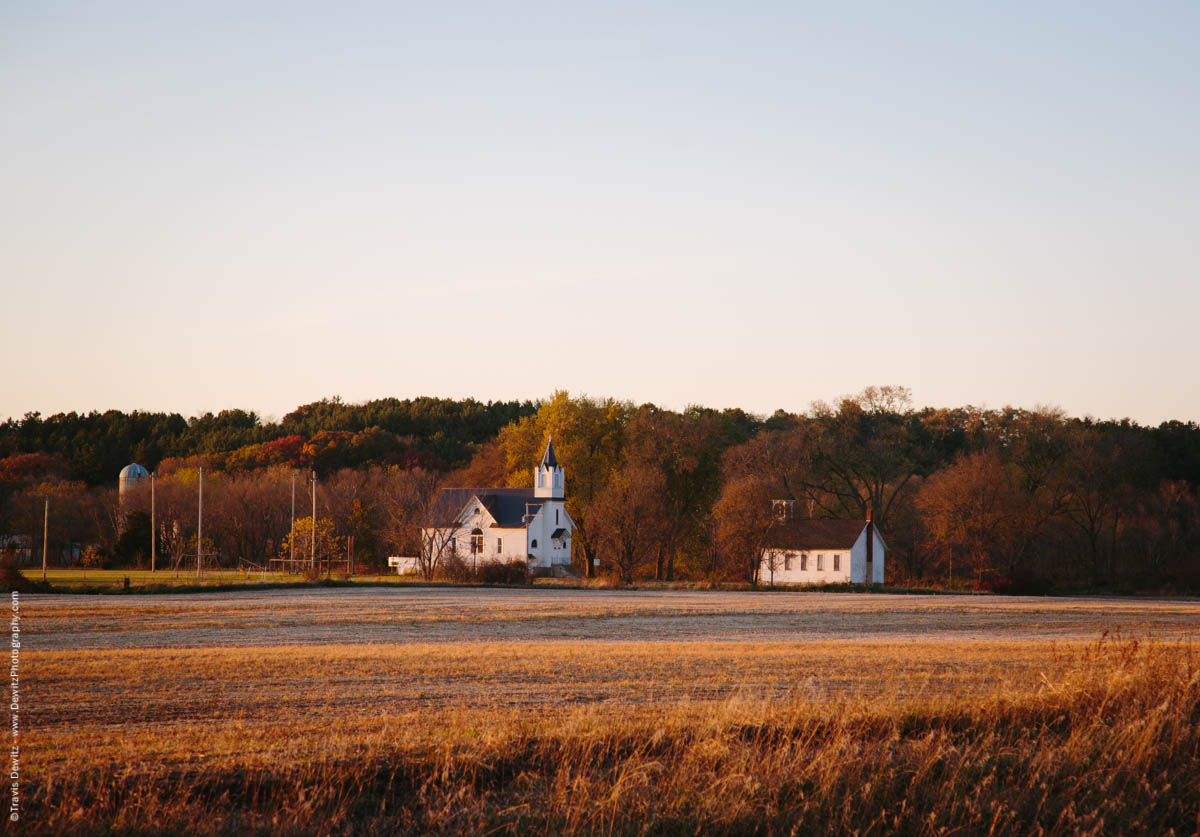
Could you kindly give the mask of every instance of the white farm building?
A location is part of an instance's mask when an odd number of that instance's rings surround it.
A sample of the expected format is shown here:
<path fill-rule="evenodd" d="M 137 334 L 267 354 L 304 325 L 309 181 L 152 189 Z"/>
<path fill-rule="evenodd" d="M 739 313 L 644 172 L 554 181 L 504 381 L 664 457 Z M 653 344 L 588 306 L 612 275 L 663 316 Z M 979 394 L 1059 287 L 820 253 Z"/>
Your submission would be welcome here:
<path fill-rule="evenodd" d="M 762 584 L 883 584 L 886 544 L 869 518 L 865 520 L 825 519 L 785 519 L 774 528 L 762 556 L 759 579 Z"/>
<path fill-rule="evenodd" d="M 570 574 L 572 534 L 576 526 L 566 509 L 564 498 L 565 474 L 556 457 L 552 441 L 548 441 L 543 458 L 533 472 L 533 488 L 448 488 L 441 491 L 435 503 L 433 512 L 437 527 L 425 530 L 425 542 L 437 542 L 445 555 L 456 555 L 472 567 L 487 562 L 527 561 L 530 571 L 536 574 Z"/>

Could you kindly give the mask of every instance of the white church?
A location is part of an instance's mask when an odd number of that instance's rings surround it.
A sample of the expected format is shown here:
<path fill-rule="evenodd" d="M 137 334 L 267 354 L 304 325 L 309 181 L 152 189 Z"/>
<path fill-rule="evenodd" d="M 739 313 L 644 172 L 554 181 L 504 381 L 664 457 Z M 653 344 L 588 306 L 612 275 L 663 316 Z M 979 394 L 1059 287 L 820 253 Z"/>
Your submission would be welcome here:
<path fill-rule="evenodd" d="M 533 471 L 533 489 L 487 488 L 450 488 L 441 490 L 434 507 L 434 519 L 439 522 L 437 542 L 444 544 L 445 554 L 455 554 L 470 564 L 526 560 L 532 573 L 556 575 L 570 574 L 572 535 L 576 525 L 565 508 L 565 474 L 556 457 L 552 440 L 548 441 L 542 460 Z"/>

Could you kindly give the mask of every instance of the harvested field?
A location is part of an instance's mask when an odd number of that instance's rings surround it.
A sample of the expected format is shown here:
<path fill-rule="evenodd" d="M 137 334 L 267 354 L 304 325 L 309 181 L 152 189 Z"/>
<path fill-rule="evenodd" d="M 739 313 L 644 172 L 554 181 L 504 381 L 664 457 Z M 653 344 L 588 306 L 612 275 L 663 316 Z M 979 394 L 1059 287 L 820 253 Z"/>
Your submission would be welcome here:
<path fill-rule="evenodd" d="M 339 589 L 157 596 L 23 597 L 26 822 L 66 833 L 91 833 L 108 827 L 210 833 L 362 833 L 538 830 L 617 833 L 719 831 L 771 833 L 858 829 L 928 833 L 956 830 L 1093 831 L 1121 817 L 1142 816 L 1136 831 L 1197 831 L 1200 664 L 1195 649 L 1200 603 L 1186 601 L 647 591 Z"/>
<path fill-rule="evenodd" d="M 764 642 L 826 640 L 936 641 L 1094 639 L 1105 631 L 1144 636 L 1174 637 L 1195 635 L 1200 629 L 1200 604 L 1194 600 L 887 595 L 779 592 L 637 591 L 536 589 L 355 588 L 351 589 L 258 591 L 147 596 L 25 596 L 33 646 L 38 649 L 229 647 L 259 646 L 582 640 L 621 641 L 745 641 Z"/>

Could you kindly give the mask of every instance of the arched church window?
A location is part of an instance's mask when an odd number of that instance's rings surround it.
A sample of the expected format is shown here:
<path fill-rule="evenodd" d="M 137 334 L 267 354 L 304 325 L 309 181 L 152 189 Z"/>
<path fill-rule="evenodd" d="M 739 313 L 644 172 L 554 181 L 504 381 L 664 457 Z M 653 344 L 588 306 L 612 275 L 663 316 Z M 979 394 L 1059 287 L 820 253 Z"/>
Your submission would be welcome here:
<path fill-rule="evenodd" d="M 483 552 L 483 534 L 481 530 L 477 528 L 474 528 L 471 533 L 470 549 L 473 554 L 478 554 Z"/>
<path fill-rule="evenodd" d="M 538 543 L 537 539 L 533 539 L 531 542 L 531 548 L 537 549 Z"/>

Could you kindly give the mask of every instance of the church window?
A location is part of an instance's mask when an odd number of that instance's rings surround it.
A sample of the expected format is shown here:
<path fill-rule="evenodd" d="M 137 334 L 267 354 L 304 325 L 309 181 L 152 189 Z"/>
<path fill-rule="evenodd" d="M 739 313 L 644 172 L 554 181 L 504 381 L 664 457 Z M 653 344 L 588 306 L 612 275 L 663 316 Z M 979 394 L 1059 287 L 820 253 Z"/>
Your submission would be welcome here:
<path fill-rule="evenodd" d="M 556 508 L 555 512 L 556 524 L 557 526 L 559 523 L 559 509 Z"/>
<path fill-rule="evenodd" d="M 531 543 L 531 548 L 532 548 L 536 549 L 538 545 L 537 539 L 533 539 Z"/>
<path fill-rule="evenodd" d="M 482 531 L 478 529 L 474 529 L 471 534 L 470 543 L 470 549 L 473 554 L 479 554 L 483 552 L 483 535 Z"/>
<path fill-rule="evenodd" d="M 496 550 L 497 554 L 502 554 L 502 538 L 498 537 L 496 541 Z"/>
<path fill-rule="evenodd" d="M 824 554 L 818 554 L 817 559 L 817 565 L 816 567 L 817 571 L 824 571 Z"/>
<path fill-rule="evenodd" d="M 785 555 L 784 566 L 785 571 L 792 571 L 792 557 L 790 553 Z"/>
<path fill-rule="evenodd" d="M 806 553 L 802 553 L 800 563 L 800 571 L 807 571 L 808 567 L 808 556 Z"/>
<path fill-rule="evenodd" d="M 544 480 L 545 472 L 539 469 L 537 476 L 537 484 L 539 488 L 544 487 Z"/>
<path fill-rule="evenodd" d="M 833 554 L 833 571 L 840 571 L 840 554 Z"/>

